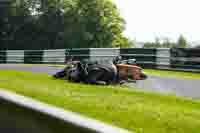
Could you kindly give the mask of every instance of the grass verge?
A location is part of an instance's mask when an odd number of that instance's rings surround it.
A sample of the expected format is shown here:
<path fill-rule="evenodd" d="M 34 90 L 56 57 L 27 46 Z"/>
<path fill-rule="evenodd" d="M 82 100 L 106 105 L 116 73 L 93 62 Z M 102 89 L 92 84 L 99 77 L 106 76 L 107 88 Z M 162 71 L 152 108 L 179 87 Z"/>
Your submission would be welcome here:
<path fill-rule="evenodd" d="M 172 96 L 169 96 L 129 89 L 125 87 L 113 86 L 99 86 L 69 83 L 65 81 L 61 80 L 55 80 L 46 74 L 35 74 L 28 72 L 23 72 L 4 70 L 0 70 L 0 88 L 5 88 L 16 93 L 31 97 L 50 104 L 69 110 L 80 113 L 87 116 L 92 117 L 97 119 L 111 124 L 117 126 L 128 129 L 137 133 L 198 133 L 200 128 L 200 102 L 194 100 Z"/>
<path fill-rule="evenodd" d="M 187 79 L 200 80 L 200 73 L 190 72 L 173 71 L 166 70 L 162 70 L 148 69 L 143 70 L 149 75 L 159 76 L 164 77 L 170 77 L 182 79 Z"/>

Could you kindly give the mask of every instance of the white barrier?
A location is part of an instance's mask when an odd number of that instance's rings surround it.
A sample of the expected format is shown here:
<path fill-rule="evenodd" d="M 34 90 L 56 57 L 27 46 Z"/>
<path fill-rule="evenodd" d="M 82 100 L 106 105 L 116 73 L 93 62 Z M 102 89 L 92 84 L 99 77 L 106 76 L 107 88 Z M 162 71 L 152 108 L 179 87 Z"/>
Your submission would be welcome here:
<path fill-rule="evenodd" d="M 108 60 L 112 60 L 118 56 L 120 55 L 120 49 L 116 48 L 101 48 L 95 49 L 97 48 L 91 48 L 90 51 L 90 60 L 93 61 Z"/>
<path fill-rule="evenodd" d="M 59 49 L 57 50 L 44 50 L 43 57 L 43 61 L 41 62 L 46 63 L 64 63 L 65 61 L 65 49 Z"/>
<path fill-rule="evenodd" d="M 17 110 L 20 110 L 19 108 L 25 108 L 23 109 L 30 110 L 30 112 L 28 113 L 32 112 L 36 112 L 40 114 L 41 115 L 43 114 L 50 118 L 56 118 L 51 120 L 53 120 L 57 119 L 63 121 L 64 125 L 66 125 L 67 129 L 63 130 L 61 129 L 62 132 L 65 132 L 73 130 L 73 133 L 79 133 L 81 130 L 84 133 L 131 133 L 130 131 L 116 127 L 108 125 L 99 121 L 92 119 L 79 115 L 79 114 L 64 110 L 63 109 L 48 105 L 49 104 L 42 103 L 33 99 L 12 93 L 8 91 L 2 90 L 0 90 L 0 101 L 3 101 L 4 104 L 0 106 L 2 109 L 6 102 L 11 103 L 11 105 L 15 107 L 19 107 Z M 2 130 L 0 125 L 0 132 L 6 132 L 4 127 Z M 42 133 L 43 129 L 35 129 Z M 19 126 L 19 130 L 15 132 L 23 131 L 23 127 L 21 130 Z M 22 121 L 20 120 L 15 120 L 16 123 Z M 15 113 L 16 110 L 14 110 L 13 109 L 12 113 Z M 51 119 L 48 119 L 48 123 Z M 58 124 L 56 122 L 56 120 L 54 124 Z M 48 132 L 52 133 L 52 130 Z M 28 114 L 31 116 L 32 114 Z M 11 118 L 7 118 L 5 119 L 9 119 Z M 9 115 L 12 116 L 12 114 Z M 44 119 L 43 122 L 45 122 Z"/>
<path fill-rule="evenodd" d="M 170 68 L 170 57 L 171 59 L 170 49 L 157 49 L 156 52 L 156 64 L 157 68 L 161 69 L 164 68 Z"/>
<path fill-rule="evenodd" d="M 6 53 L 6 62 L 9 63 L 24 63 L 24 51 L 22 50 L 7 50 Z"/>

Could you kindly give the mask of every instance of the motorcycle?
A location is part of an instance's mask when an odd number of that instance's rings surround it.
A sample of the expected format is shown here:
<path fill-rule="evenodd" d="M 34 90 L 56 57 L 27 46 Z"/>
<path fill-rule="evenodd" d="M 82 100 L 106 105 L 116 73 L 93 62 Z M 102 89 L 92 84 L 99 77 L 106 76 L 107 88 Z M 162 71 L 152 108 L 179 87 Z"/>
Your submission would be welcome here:
<path fill-rule="evenodd" d="M 98 61 L 94 62 L 86 61 L 73 61 L 71 60 L 66 63 L 66 67 L 62 70 L 53 75 L 54 78 L 65 79 L 75 82 L 80 82 L 90 84 L 102 84 L 106 85 L 111 84 L 122 84 L 128 82 L 136 82 L 136 80 L 143 80 L 147 78 L 147 75 L 143 72 L 141 67 L 137 66 L 134 59 L 124 60 L 120 60 L 122 59 L 118 57 L 113 61 Z"/>

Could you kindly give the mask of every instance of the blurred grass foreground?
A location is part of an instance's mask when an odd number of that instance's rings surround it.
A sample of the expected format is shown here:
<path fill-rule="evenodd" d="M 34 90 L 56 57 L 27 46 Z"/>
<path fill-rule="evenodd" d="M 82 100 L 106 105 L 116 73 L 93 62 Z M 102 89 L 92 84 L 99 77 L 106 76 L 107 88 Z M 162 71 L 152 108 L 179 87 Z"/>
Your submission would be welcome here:
<path fill-rule="evenodd" d="M 169 95 L 163 95 L 156 93 L 140 91 L 136 89 L 132 89 L 120 86 L 100 86 L 70 83 L 66 81 L 62 80 L 56 80 L 52 78 L 46 74 L 36 74 L 29 72 L 23 72 L 7 70 L 0 70 L 0 88 L 4 88 L 18 94 L 24 95 L 61 108 L 82 114 L 102 121 L 116 126 L 128 129 L 137 133 L 198 133 L 200 128 L 200 102 L 196 100 L 187 99 Z"/>

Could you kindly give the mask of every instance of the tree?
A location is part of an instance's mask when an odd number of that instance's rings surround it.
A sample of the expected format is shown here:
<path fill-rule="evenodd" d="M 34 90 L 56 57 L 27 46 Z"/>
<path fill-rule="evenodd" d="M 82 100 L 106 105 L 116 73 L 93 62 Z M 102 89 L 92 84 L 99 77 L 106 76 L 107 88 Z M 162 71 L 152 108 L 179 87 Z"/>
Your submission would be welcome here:
<path fill-rule="evenodd" d="M 159 38 L 156 37 L 154 42 L 145 42 L 143 48 L 160 48 L 161 47 L 161 43 Z"/>
<path fill-rule="evenodd" d="M 186 39 L 183 35 L 180 35 L 178 39 L 177 44 L 175 47 L 178 48 L 188 48 L 189 46 L 189 45 Z"/>
<path fill-rule="evenodd" d="M 144 46 L 142 47 L 147 48 L 185 48 L 189 47 L 189 45 L 186 40 L 183 36 L 180 36 L 177 42 L 178 43 L 176 43 L 172 41 L 167 37 L 161 38 L 163 39 L 157 38 L 156 37 L 154 42 L 145 42 Z"/>
<path fill-rule="evenodd" d="M 8 14 L 8 7 L 10 3 L 10 1 L 0 1 L 0 48 L 1 50 L 4 46 L 2 45 L 4 45 L 4 41 L 7 37 L 9 26 L 7 14 Z"/>
<path fill-rule="evenodd" d="M 176 46 L 176 43 L 171 41 L 170 40 L 169 38 L 165 37 L 163 40 L 162 46 L 160 47 L 165 48 L 172 48 Z"/>
<path fill-rule="evenodd" d="M 109 0 L 77 0 L 77 2 L 72 5 L 71 4 L 72 10 L 67 10 L 65 14 L 65 41 L 68 45 L 70 47 L 112 47 L 113 43 L 118 42 L 119 38 L 123 38 L 122 36 L 122 32 L 124 29 L 124 21 L 120 16 L 118 12 L 117 7 Z"/>
<path fill-rule="evenodd" d="M 134 40 L 131 39 L 126 37 L 121 34 L 117 36 L 116 37 L 114 40 L 112 44 L 112 47 L 121 48 L 128 48 L 135 47 L 135 43 Z"/>
<path fill-rule="evenodd" d="M 125 22 L 119 14 L 118 10 L 116 6 L 112 1 L 108 0 L 43 0 L 21 0 L 20 5 L 13 1 L 12 6 L 16 8 L 10 8 L 10 18 L 9 23 L 11 24 L 10 33 L 8 36 L 10 42 L 7 47 L 11 49 L 40 49 L 63 48 L 72 48 L 105 47 L 110 47 L 114 46 L 117 41 L 121 46 L 125 47 L 129 47 L 129 42 L 126 37 L 123 36 L 122 33 L 124 29 Z"/>
<path fill-rule="evenodd" d="M 136 41 L 130 38 L 128 38 L 128 42 L 126 46 L 126 48 L 132 48 L 136 47 Z"/>

